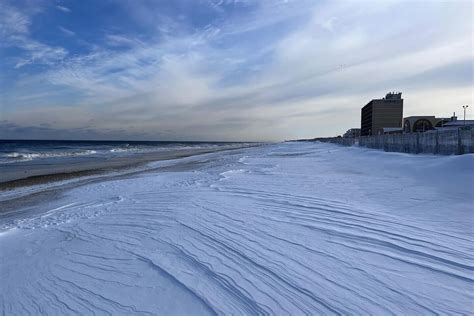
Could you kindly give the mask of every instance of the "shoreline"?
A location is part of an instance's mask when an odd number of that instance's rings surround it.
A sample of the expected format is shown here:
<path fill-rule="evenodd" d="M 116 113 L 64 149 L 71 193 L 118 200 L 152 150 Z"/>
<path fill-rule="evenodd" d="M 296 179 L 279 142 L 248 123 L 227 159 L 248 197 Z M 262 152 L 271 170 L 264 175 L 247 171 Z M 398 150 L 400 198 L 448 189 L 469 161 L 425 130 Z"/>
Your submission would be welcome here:
<path fill-rule="evenodd" d="M 117 176 L 126 175 L 158 169 L 153 167 L 140 169 L 150 163 L 155 162 L 167 161 L 201 155 L 226 151 L 236 150 L 261 146 L 265 144 L 255 144 L 236 147 L 226 148 L 205 149 L 163 152 L 155 153 L 146 153 L 134 156 L 124 157 L 118 157 L 115 159 L 80 165 L 75 168 L 71 168 L 67 171 L 60 171 L 49 173 L 40 173 L 25 177 L 20 177 L 5 181 L 0 181 L 0 193 L 4 193 L 18 189 L 26 188 L 41 185 L 56 183 L 69 180 L 80 179 L 88 180 L 87 177 L 92 177 L 91 181 L 104 178 L 114 172 L 118 172 Z M 3 202 L 11 199 L 2 199 Z M 18 198 L 12 197 L 13 200 Z"/>
<path fill-rule="evenodd" d="M 131 178 L 143 173 L 156 172 L 174 172 L 188 170 L 192 170 L 198 167 L 202 163 L 198 161 L 179 161 L 175 164 L 160 166 L 156 166 L 145 169 L 136 169 L 132 167 L 122 169 L 122 172 L 115 174 L 105 171 L 101 173 L 92 173 L 97 175 L 96 177 L 78 176 L 71 176 L 70 179 L 76 179 L 77 181 L 66 182 L 62 184 L 60 180 L 40 183 L 37 185 L 46 184 L 51 184 L 50 186 L 38 188 L 38 190 L 31 191 L 27 191 L 20 195 L 0 199 L 0 224 L 11 218 L 21 219 L 26 216 L 30 216 L 32 212 L 40 214 L 45 210 L 35 207 L 46 201 L 50 201 L 61 197 L 63 193 L 69 190 L 86 185 L 91 185 L 98 182 Z M 176 158 L 176 159 L 196 157 L 202 155 L 206 155 L 206 153 L 191 155 L 184 157 Z M 217 153 L 223 151 L 215 151 L 207 154 Z M 0 225 L 0 233 L 3 232 L 2 226 Z M 173 160 L 174 159 L 162 160 L 156 162 Z M 245 149 L 246 147 L 237 149 Z"/>

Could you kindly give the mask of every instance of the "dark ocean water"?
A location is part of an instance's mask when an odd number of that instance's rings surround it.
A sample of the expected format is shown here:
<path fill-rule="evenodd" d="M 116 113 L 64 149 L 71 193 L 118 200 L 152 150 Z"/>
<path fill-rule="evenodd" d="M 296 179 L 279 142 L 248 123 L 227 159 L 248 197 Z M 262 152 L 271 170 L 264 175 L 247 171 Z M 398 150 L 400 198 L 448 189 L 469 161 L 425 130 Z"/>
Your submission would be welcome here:
<path fill-rule="evenodd" d="M 113 156 L 123 156 L 144 153 L 174 150 L 197 149 L 214 148 L 231 144 L 223 142 L 158 142 L 130 141 L 61 141 L 39 140 L 0 140 L 0 164 L 16 164 L 34 161 L 51 162 L 57 162 L 62 159 L 80 158 L 95 159 L 107 158 Z"/>
<path fill-rule="evenodd" d="M 132 161 L 144 156 L 151 157 L 170 156 L 174 153 L 177 157 L 182 153 L 188 153 L 236 146 L 240 146 L 244 143 L 214 142 L 155 142 L 133 141 L 62 141 L 40 140 L 0 140 L 0 182 L 10 180 L 14 178 L 24 178 L 34 175 L 83 170 L 91 169 L 96 165 L 104 166 L 107 162 Z"/>

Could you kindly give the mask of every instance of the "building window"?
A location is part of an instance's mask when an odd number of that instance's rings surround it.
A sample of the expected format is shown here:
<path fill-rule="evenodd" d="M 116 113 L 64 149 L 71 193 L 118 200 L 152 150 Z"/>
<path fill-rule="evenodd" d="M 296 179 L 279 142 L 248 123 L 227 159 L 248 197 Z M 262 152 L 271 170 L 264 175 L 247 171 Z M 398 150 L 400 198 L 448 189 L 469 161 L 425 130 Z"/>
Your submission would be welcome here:
<path fill-rule="evenodd" d="M 411 131 L 411 125 L 409 121 L 410 120 L 405 120 L 404 125 L 404 132 L 406 133 L 410 133 Z"/>
<path fill-rule="evenodd" d="M 423 132 L 434 129 L 431 123 L 431 122 L 425 119 L 420 119 L 415 122 L 413 126 L 413 132 Z"/>

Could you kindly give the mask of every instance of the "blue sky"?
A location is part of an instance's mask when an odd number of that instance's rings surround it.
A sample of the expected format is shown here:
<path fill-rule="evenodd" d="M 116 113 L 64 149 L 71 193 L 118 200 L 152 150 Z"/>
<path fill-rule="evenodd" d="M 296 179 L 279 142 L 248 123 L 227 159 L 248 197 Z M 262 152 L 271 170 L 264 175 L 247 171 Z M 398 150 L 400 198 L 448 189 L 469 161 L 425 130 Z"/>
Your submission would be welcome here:
<path fill-rule="evenodd" d="M 276 140 L 335 135 L 359 124 L 361 107 L 371 99 L 381 97 L 388 91 L 402 91 L 405 101 L 404 115 L 427 115 L 450 116 L 454 110 L 460 114 L 461 104 L 473 104 L 473 5 L 471 1 L 398 1 L 214 0 L 176 0 L 172 1 L 132 0 L 50 0 L 0 0 L 0 138 L 127 139 L 152 140 Z"/>

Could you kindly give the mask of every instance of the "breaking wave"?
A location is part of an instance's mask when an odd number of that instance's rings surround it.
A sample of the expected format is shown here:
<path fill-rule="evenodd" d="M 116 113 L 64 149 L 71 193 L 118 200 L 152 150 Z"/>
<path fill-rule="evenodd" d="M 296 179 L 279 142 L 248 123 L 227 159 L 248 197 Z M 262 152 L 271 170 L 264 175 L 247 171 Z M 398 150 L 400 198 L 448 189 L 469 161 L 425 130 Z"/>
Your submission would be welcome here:
<path fill-rule="evenodd" d="M 58 158 L 63 157 L 70 157 L 81 156 L 92 155 L 98 152 L 94 150 L 83 150 L 85 151 L 65 152 L 56 152 L 34 153 L 25 153 L 13 152 L 4 154 L 0 154 L 0 163 L 8 163 L 22 161 L 30 161 L 34 159 Z"/>

